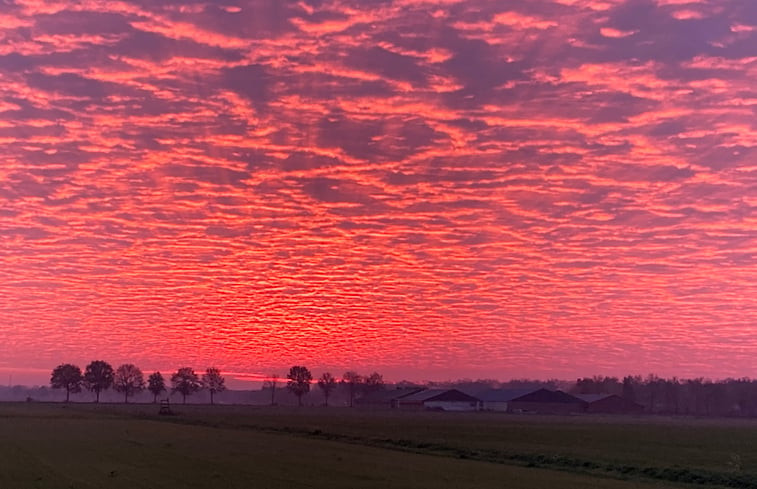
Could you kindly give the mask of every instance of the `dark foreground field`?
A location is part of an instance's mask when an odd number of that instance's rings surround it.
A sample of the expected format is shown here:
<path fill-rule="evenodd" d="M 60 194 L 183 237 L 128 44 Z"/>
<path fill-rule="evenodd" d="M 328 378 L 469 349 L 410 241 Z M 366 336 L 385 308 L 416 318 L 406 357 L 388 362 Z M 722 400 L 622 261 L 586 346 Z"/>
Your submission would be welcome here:
<path fill-rule="evenodd" d="M 724 487 L 757 488 L 757 422 L 750 420 L 712 420 L 606 417 L 535 417 L 480 413 L 365 412 L 335 408 L 259 408 L 236 406 L 178 406 L 178 416 L 158 417 L 156 405 L 133 405 L 0 404 L 0 488 L 153 488 L 440 488 L 611 488 Z"/>

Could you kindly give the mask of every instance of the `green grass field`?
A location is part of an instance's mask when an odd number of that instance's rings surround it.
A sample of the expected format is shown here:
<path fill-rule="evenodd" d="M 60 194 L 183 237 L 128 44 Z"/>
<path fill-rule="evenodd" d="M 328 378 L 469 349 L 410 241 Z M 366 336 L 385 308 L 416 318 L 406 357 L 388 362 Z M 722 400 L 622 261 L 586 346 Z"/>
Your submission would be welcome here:
<path fill-rule="evenodd" d="M 590 488 L 757 487 L 757 420 L 713 420 L 612 417 L 545 417 L 479 413 L 448 413 L 383 411 L 369 412 L 339 408 L 260 408 L 245 406 L 176 406 L 177 416 L 158 417 L 155 405 L 0 404 L 0 488 L 82 489 L 87 488 L 387 488 Z"/>

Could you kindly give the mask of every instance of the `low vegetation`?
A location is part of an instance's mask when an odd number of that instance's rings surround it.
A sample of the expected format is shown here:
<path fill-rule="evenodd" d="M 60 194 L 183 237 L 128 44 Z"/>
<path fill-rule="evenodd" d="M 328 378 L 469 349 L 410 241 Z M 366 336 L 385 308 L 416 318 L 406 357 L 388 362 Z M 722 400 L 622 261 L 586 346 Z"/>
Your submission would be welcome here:
<path fill-rule="evenodd" d="M 210 420 L 202 409 L 187 412 L 176 422 L 206 424 L 241 429 L 290 434 L 449 457 L 593 474 L 597 476 L 691 483 L 699 486 L 757 488 L 757 446 L 753 443 L 757 433 L 757 420 L 655 417 L 591 416 L 524 416 L 487 413 L 452 413 L 381 411 L 368 412 L 342 409 L 335 413 L 328 410 L 247 410 L 232 407 Z"/>
<path fill-rule="evenodd" d="M 159 417 L 156 405 L 78 404 L 0 404 L 0 428 L 4 434 L 4 444 L 0 448 L 0 487 L 78 488 L 99 487 L 171 488 L 176 487 L 463 487 L 490 488 L 591 487 L 595 488 L 724 487 L 757 488 L 757 424 L 754 420 L 645 417 L 595 417 L 523 416 L 488 413 L 456 413 L 369 411 L 344 408 L 318 408 L 179 405 L 176 416 Z"/>

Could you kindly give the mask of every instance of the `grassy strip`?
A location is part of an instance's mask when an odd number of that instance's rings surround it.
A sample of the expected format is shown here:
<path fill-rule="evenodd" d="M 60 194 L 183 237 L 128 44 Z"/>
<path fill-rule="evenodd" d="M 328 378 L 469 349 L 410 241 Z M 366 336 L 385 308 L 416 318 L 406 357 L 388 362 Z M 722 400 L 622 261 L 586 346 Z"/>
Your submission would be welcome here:
<path fill-rule="evenodd" d="M 521 466 L 564 470 L 578 473 L 602 475 L 625 479 L 632 477 L 639 477 L 671 482 L 750 489 L 757 489 L 757 476 L 746 474 L 732 474 L 683 468 L 645 466 L 645 467 L 611 463 L 603 463 L 560 455 L 551 455 L 528 453 L 510 453 L 494 450 L 476 450 L 439 444 L 420 442 L 404 439 L 364 439 L 320 432 L 320 429 L 298 434 L 326 439 L 351 442 L 392 449 L 400 449 L 420 453 L 431 454 L 496 463 L 516 464 Z"/>
<path fill-rule="evenodd" d="M 311 430 L 286 426 L 278 427 L 212 421 L 182 416 L 162 417 L 137 413 L 136 417 L 163 422 L 228 429 L 247 429 L 259 432 L 286 434 L 414 453 L 450 457 L 495 463 L 550 469 L 622 479 L 643 478 L 661 481 L 709 486 L 730 487 L 744 489 L 757 489 L 757 476 L 751 474 L 731 473 L 673 467 L 638 466 L 619 463 L 599 462 L 561 455 L 550 455 L 535 453 L 517 453 L 487 449 L 472 449 L 445 444 L 424 442 L 409 439 L 375 438 L 357 436 L 328 432 L 318 429 Z"/>

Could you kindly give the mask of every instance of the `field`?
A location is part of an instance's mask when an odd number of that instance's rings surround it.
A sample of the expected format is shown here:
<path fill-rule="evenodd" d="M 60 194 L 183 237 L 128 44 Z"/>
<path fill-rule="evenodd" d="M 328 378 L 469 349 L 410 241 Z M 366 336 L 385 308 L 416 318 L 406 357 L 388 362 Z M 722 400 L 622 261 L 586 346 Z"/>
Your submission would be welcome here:
<path fill-rule="evenodd" d="M 0 488 L 80 489 L 93 488 L 388 488 L 590 488 L 605 489 L 708 487 L 757 488 L 757 420 L 672 419 L 668 418 L 522 416 L 487 413 L 449 413 L 378 411 L 370 412 L 340 408 L 264 408 L 244 406 L 177 406 L 177 416 L 158 416 L 155 405 L 27 404 L 0 404 Z"/>

